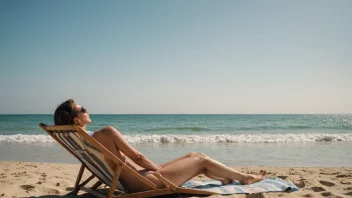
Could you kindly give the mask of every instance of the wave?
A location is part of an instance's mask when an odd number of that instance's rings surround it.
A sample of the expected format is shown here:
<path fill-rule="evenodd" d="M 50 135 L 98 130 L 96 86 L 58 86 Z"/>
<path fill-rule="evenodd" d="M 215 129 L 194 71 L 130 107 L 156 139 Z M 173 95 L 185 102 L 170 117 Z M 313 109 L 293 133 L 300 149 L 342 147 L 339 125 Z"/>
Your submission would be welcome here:
<path fill-rule="evenodd" d="M 221 135 L 215 134 L 191 135 L 128 135 L 124 136 L 128 142 L 134 144 L 151 143 L 168 144 L 177 143 L 181 144 L 204 143 L 279 143 L 302 142 L 316 142 L 325 141 L 334 142 L 338 141 L 345 142 L 352 142 L 352 134 L 319 134 L 314 134 L 249 134 L 233 135 L 225 134 Z M 0 135 L 0 142 L 17 143 L 37 143 L 56 142 L 48 135 L 29 135 L 18 134 L 14 135 Z"/>
<path fill-rule="evenodd" d="M 150 132 L 167 131 L 209 131 L 211 130 L 207 128 L 195 127 L 166 127 L 162 128 L 157 128 L 144 130 Z"/>
<path fill-rule="evenodd" d="M 210 135 L 208 134 L 206 135 L 146 135 L 126 136 L 127 141 L 131 143 L 278 143 L 301 142 L 329 141 L 341 141 L 352 142 L 352 134 L 252 134 L 230 135 Z"/>
<path fill-rule="evenodd" d="M 259 131 L 280 130 L 286 131 L 289 130 L 302 130 L 306 129 L 307 130 L 314 129 L 318 129 L 339 130 L 343 130 L 352 129 L 352 125 L 327 126 L 318 126 L 296 125 L 286 125 L 284 126 L 241 126 L 235 127 L 237 126 L 226 128 L 218 128 L 210 129 L 212 128 L 194 127 L 165 127 L 148 129 L 144 129 L 143 131 L 152 132 L 157 132 L 178 131 L 190 131 L 194 132 L 211 131 Z"/>
<path fill-rule="evenodd" d="M 271 130 L 290 130 L 309 129 L 322 129 L 339 130 L 343 130 L 352 129 L 352 123 L 351 125 L 343 124 L 345 125 L 340 124 L 342 125 L 330 126 L 326 126 L 314 125 L 310 126 L 306 125 L 286 125 L 278 126 L 274 125 L 264 126 L 246 126 L 235 128 L 233 129 L 242 130 L 254 131 Z"/>
<path fill-rule="evenodd" d="M 318 127 L 308 126 L 301 125 L 303 126 L 297 125 L 294 125 L 290 126 L 250 126 L 252 127 L 248 126 L 240 127 L 237 129 L 242 130 L 248 130 L 248 131 L 252 130 L 256 131 L 267 130 L 277 130 L 296 129 L 304 129 L 316 128 Z M 339 129 L 338 127 L 337 129 Z"/>
<path fill-rule="evenodd" d="M 42 143 L 51 142 L 55 142 L 55 141 L 51 136 L 47 135 L 31 135 L 17 134 L 15 135 L 0 135 L 0 142 L 20 143 Z"/>

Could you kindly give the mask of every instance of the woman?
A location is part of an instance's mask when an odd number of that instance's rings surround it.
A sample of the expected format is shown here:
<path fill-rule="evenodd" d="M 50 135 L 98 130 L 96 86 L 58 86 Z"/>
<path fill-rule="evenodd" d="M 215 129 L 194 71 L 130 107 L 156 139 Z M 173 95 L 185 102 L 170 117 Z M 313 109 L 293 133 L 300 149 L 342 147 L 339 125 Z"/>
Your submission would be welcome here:
<path fill-rule="evenodd" d="M 178 186 L 180 186 L 197 175 L 203 174 L 212 179 L 218 180 L 222 182 L 222 184 L 227 184 L 237 179 L 241 184 L 251 184 L 262 180 L 266 172 L 262 170 L 260 175 L 245 174 L 230 168 L 216 161 L 201 153 L 190 153 L 174 160 L 160 165 L 156 164 L 134 148 L 127 142 L 118 130 L 111 126 L 107 126 L 93 133 L 89 132 L 90 135 L 109 150 L 115 155 L 129 166 L 161 188 L 165 187 L 157 178 L 153 173 L 159 171 L 161 175 Z M 73 99 L 69 99 L 58 106 L 54 114 L 55 125 L 65 125 L 76 124 L 86 131 L 86 127 L 91 121 L 88 112 L 88 110 L 77 104 Z M 120 176 L 120 181 L 125 188 L 130 192 L 137 192 L 150 190 L 150 188 L 135 178 L 132 178 L 123 171 Z M 115 170 L 116 164 L 107 158 L 106 161 L 113 170 Z"/>

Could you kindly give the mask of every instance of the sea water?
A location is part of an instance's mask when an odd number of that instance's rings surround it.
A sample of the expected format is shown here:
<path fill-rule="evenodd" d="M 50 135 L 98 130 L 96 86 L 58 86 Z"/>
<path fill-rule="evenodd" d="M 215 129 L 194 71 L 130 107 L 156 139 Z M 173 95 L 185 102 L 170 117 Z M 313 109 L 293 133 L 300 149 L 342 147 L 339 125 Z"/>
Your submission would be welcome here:
<path fill-rule="evenodd" d="M 158 163 L 162 163 L 190 152 L 201 152 L 227 165 L 236 166 L 284 166 L 288 167 L 307 166 L 317 166 L 322 167 L 341 166 L 352 167 L 352 115 L 223 115 L 110 115 L 97 115 L 91 114 L 92 123 L 86 128 L 90 131 L 95 131 L 109 125 L 118 129 L 130 144 L 143 153 L 149 158 Z M 37 125 L 41 122 L 49 125 L 53 125 L 53 115 L 0 115 L 0 160 L 10 160 L 65 163 L 78 163 L 78 161 L 65 150 Z"/>

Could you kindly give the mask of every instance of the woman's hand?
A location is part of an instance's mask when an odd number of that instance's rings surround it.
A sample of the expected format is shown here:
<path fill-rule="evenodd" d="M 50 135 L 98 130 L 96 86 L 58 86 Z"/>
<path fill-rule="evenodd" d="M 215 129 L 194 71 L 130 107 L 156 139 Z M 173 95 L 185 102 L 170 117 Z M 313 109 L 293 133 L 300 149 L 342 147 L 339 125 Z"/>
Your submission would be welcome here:
<path fill-rule="evenodd" d="M 159 171 L 164 167 L 162 167 L 159 165 L 157 165 L 158 169 L 157 171 Z"/>
<path fill-rule="evenodd" d="M 144 168 L 148 170 L 154 171 L 158 171 L 162 168 L 161 167 L 153 162 L 145 156 L 142 154 L 140 154 L 137 159 L 137 160 L 134 161 L 135 163 Z"/>
<path fill-rule="evenodd" d="M 113 127 L 109 126 L 102 129 L 105 133 L 110 134 L 108 137 L 113 139 L 114 142 L 116 147 L 125 155 L 135 163 L 140 166 L 148 170 L 156 171 L 160 171 L 161 167 L 154 163 L 145 156 L 140 152 L 130 145 L 117 129 Z"/>

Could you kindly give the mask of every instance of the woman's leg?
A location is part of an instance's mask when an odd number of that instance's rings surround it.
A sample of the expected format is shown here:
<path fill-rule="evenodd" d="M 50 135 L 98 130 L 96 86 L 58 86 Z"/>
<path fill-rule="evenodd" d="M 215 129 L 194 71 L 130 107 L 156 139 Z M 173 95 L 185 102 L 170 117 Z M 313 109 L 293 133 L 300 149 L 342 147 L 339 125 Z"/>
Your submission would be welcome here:
<path fill-rule="evenodd" d="M 179 161 L 183 160 L 187 158 L 195 156 L 196 154 L 195 152 L 191 152 L 185 155 L 180 157 L 173 160 L 160 165 L 160 166 L 164 168 Z M 223 185 L 228 184 L 231 182 L 232 182 L 232 180 L 228 178 L 223 178 L 212 175 L 211 173 L 207 171 L 207 172 L 202 173 L 207 177 L 211 179 L 217 180 L 221 181 L 221 182 Z"/>
<path fill-rule="evenodd" d="M 103 130 L 99 130 L 101 131 L 98 131 L 93 134 L 93 138 L 96 140 L 117 157 L 123 161 L 123 157 L 122 157 L 120 152 L 115 143 L 111 137 L 111 134 Z M 113 170 L 115 170 L 116 167 L 116 163 L 111 160 L 112 159 L 106 158 L 105 159 L 105 160 L 111 168 Z"/>
<path fill-rule="evenodd" d="M 217 178 L 227 178 L 233 180 L 237 180 L 244 184 L 249 184 L 257 182 L 263 179 L 264 173 L 261 175 L 252 175 L 239 172 L 224 165 L 210 158 L 203 154 L 199 153 L 193 156 L 183 159 L 169 165 L 161 169 L 160 174 L 170 181 L 179 186 L 180 186 L 197 175 L 207 173 Z"/>
<path fill-rule="evenodd" d="M 168 162 L 161 164 L 159 165 L 164 168 L 165 168 L 165 167 L 170 165 L 181 160 L 194 156 L 196 154 L 195 152 L 191 152 L 185 155 L 180 157 Z"/>

